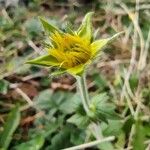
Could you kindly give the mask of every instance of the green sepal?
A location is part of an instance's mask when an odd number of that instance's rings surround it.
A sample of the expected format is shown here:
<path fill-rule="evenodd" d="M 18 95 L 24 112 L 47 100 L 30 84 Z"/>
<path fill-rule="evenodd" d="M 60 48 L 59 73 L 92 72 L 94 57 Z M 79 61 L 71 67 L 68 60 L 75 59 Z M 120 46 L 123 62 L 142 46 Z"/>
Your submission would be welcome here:
<path fill-rule="evenodd" d="M 77 75 L 81 76 L 84 71 L 85 65 L 86 64 L 82 64 L 77 66 L 76 66 L 69 69 L 67 69 L 67 72 L 72 75 Z"/>
<path fill-rule="evenodd" d="M 64 69 L 60 68 L 60 69 L 55 71 L 50 74 L 50 77 L 58 76 L 63 74 L 66 73 L 66 69 Z"/>
<path fill-rule="evenodd" d="M 60 65 L 60 64 L 55 57 L 54 57 L 50 55 L 43 55 L 45 56 L 41 56 L 36 58 L 32 60 L 27 61 L 26 63 L 38 65 L 45 66 L 56 66 Z"/>
<path fill-rule="evenodd" d="M 91 18 L 94 13 L 95 12 L 90 12 L 86 14 L 83 20 L 81 25 L 77 31 L 77 34 L 81 37 L 85 39 L 90 42 L 91 42 L 92 36 L 92 25 Z"/>
<path fill-rule="evenodd" d="M 41 17 L 39 17 L 40 20 L 43 26 L 45 32 L 49 34 L 56 32 L 62 32 L 57 28 L 55 27 L 51 24 L 45 19 Z"/>
<path fill-rule="evenodd" d="M 91 44 L 92 52 L 94 56 L 98 53 L 101 51 L 99 50 L 101 50 L 114 40 L 119 36 L 125 32 L 123 31 L 124 32 L 120 32 L 111 37 L 110 38 L 97 40 Z"/>

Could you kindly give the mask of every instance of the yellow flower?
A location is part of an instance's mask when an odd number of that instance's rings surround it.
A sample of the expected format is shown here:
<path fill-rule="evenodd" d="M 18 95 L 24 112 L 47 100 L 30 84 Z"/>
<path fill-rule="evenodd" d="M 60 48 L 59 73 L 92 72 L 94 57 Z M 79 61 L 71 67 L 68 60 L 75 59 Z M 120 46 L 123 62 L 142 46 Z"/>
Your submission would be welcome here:
<path fill-rule="evenodd" d="M 87 65 L 91 64 L 95 57 L 96 57 L 100 54 L 100 50 L 104 47 L 112 40 L 121 34 L 119 33 L 110 38 L 93 41 L 93 33 L 91 21 L 91 17 L 93 13 L 94 12 L 90 12 L 88 13 L 87 13 L 81 25 L 77 31 L 73 31 L 69 29 L 70 32 L 66 33 L 61 31 L 47 22 L 47 21 L 42 18 L 40 18 L 41 21 L 46 32 L 50 34 L 50 37 L 51 45 L 47 50 L 47 55 L 39 57 L 35 59 L 28 61 L 28 63 L 46 66 L 51 66 L 59 68 L 56 74 L 60 74 L 66 72 L 67 72 L 73 75 L 79 75 L 83 73 Z"/>

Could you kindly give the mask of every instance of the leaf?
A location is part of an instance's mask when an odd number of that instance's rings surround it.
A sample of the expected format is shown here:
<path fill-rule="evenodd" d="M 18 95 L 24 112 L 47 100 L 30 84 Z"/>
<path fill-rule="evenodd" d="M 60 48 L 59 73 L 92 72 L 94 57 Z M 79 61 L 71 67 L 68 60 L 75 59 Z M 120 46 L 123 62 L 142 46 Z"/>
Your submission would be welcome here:
<path fill-rule="evenodd" d="M 12 109 L 12 110 L 8 116 L 6 123 L 5 121 L 4 129 L 1 134 L 0 137 L 0 148 L 7 149 L 12 139 L 12 136 L 15 131 L 17 128 L 19 124 L 20 120 L 20 113 L 19 108 L 17 105 L 16 107 Z"/>
<path fill-rule="evenodd" d="M 123 128 L 124 131 L 127 135 L 130 134 L 131 128 L 132 126 L 135 122 L 133 116 L 128 116 L 128 117 L 124 123 Z"/>
<path fill-rule="evenodd" d="M 114 150 L 113 146 L 111 142 L 106 141 L 106 142 L 101 143 L 96 146 L 101 150 Z M 99 132 L 100 131 L 103 129 L 99 126 L 97 126 Z"/>
<path fill-rule="evenodd" d="M 145 136 L 144 129 L 141 122 L 139 121 L 138 120 L 135 124 L 135 134 L 133 138 L 133 150 L 145 150 L 144 139 L 145 141 Z"/>
<path fill-rule="evenodd" d="M 71 143 L 73 143 L 75 145 L 79 145 L 84 143 L 85 141 L 85 135 L 86 137 L 85 129 L 81 130 L 82 129 L 78 129 L 74 128 L 76 129 L 72 130 L 71 135 L 71 140 L 70 138 Z"/>
<path fill-rule="evenodd" d="M 38 107 L 40 109 L 50 109 L 52 106 L 51 102 L 51 98 L 53 93 L 52 90 L 48 89 L 46 90 L 44 90 L 39 93 L 39 95 L 34 98 L 35 103 L 36 107 Z"/>
<path fill-rule="evenodd" d="M 44 55 L 46 56 L 41 56 L 36 58 L 32 60 L 27 61 L 26 63 L 38 65 L 47 66 L 56 66 L 60 65 L 60 64 L 55 57 L 54 57 L 50 55 Z"/>
<path fill-rule="evenodd" d="M 44 143 L 44 137 L 40 135 L 38 135 L 31 140 L 27 142 L 21 144 L 15 147 L 15 150 L 40 150 L 42 147 Z"/>
<path fill-rule="evenodd" d="M 9 83 L 8 81 L 4 80 L 0 80 L 0 93 L 3 94 L 7 94 Z"/>
<path fill-rule="evenodd" d="M 73 115 L 66 121 L 73 124 L 74 124 L 79 128 L 84 128 L 88 126 L 90 122 L 90 118 L 87 116 L 86 115 L 84 116 L 80 114 L 77 113 Z"/>
<path fill-rule="evenodd" d="M 105 124 L 105 129 L 103 130 L 103 134 L 106 136 L 113 136 L 111 135 L 117 136 L 121 133 L 123 125 L 123 123 L 119 120 L 110 120 L 109 119 L 108 124 L 106 124 L 104 123 L 103 127 Z"/>
<path fill-rule="evenodd" d="M 73 112 L 74 111 L 75 111 L 73 107 L 75 107 L 77 102 L 78 102 L 78 98 L 77 100 L 75 96 L 74 98 L 74 94 L 70 92 L 65 92 L 61 91 L 55 92 L 53 94 L 52 90 L 48 89 L 43 91 L 38 95 L 35 99 L 34 99 L 36 107 L 37 107 L 44 110 L 48 111 L 48 112 L 52 111 L 56 112 L 54 111 L 60 111 L 65 114 L 69 114 Z M 65 109 L 68 107 L 70 109 Z"/>
<path fill-rule="evenodd" d="M 120 119 L 119 115 L 113 110 L 115 110 L 115 106 L 111 103 L 109 103 L 107 102 L 109 97 L 108 97 L 106 93 L 102 93 L 100 94 L 99 94 L 93 97 L 92 99 L 92 103 L 90 105 L 90 110 L 92 114 L 93 112 L 93 118 L 96 119 L 104 121 L 107 123 L 108 118 L 109 119 L 113 120 Z"/>
<path fill-rule="evenodd" d="M 50 34 L 56 32 L 56 31 L 59 32 L 61 31 L 55 27 L 43 18 L 41 17 L 39 17 L 40 20 L 46 33 Z"/>
<path fill-rule="evenodd" d="M 94 13 L 92 12 L 90 12 L 86 14 L 82 22 L 82 23 L 77 32 L 78 35 L 83 38 L 90 42 L 91 42 L 92 36 L 92 27 L 91 18 Z"/>
<path fill-rule="evenodd" d="M 51 145 L 49 149 L 50 150 L 58 150 L 69 147 L 72 145 L 69 140 L 70 138 L 71 128 L 66 126 L 65 128 L 64 128 L 53 137 L 51 141 Z"/>
<path fill-rule="evenodd" d="M 80 98 L 78 94 L 73 95 L 72 93 L 70 96 L 70 97 L 67 98 L 60 106 L 59 111 L 60 109 L 63 113 L 70 114 L 76 111 L 79 106 L 81 103 L 81 102 Z M 70 109 L 65 109 L 68 108 Z"/>

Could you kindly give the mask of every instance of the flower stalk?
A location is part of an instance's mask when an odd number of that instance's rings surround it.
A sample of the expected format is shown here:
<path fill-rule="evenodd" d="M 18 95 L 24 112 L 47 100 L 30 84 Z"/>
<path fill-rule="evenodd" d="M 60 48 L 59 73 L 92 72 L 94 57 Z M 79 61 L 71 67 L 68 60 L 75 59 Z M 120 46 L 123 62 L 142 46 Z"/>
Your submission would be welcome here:
<path fill-rule="evenodd" d="M 81 98 L 84 109 L 88 116 L 90 113 L 90 100 L 89 96 L 88 89 L 86 81 L 86 74 L 84 73 L 80 76 L 75 76 L 77 81 L 77 87 L 79 91 Z M 99 127 L 99 123 L 92 123 L 92 132 L 96 139 L 102 139 L 103 137 L 100 126 Z"/>
<path fill-rule="evenodd" d="M 77 87 L 79 91 L 81 97 L 82 103 L 86 113 L 88 114 L 89 110 L 90 101 L 89 98 L 87 86 L 86 81 L 86 77 L 85 72 L 84 74 L 80 76 L 76 76 L 77 83 Z"/>

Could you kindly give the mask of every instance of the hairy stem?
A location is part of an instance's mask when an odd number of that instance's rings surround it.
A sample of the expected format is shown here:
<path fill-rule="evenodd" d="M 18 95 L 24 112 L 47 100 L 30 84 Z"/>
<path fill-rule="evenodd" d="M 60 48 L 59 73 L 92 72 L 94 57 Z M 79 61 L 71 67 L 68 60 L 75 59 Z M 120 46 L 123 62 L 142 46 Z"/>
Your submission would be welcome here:
<path fill-rule="evenodd" d="M 78 76 L 76 77 L 77 81 L 77 86 L 81 97 L 83 106 L 87 114 L 89 111 L 89 107 L 90 103 L 89 105 L 90 101 L 89 103 L 89 97 L 87 87 L 85 74 L 81 75 L 83 76 Z"/>

